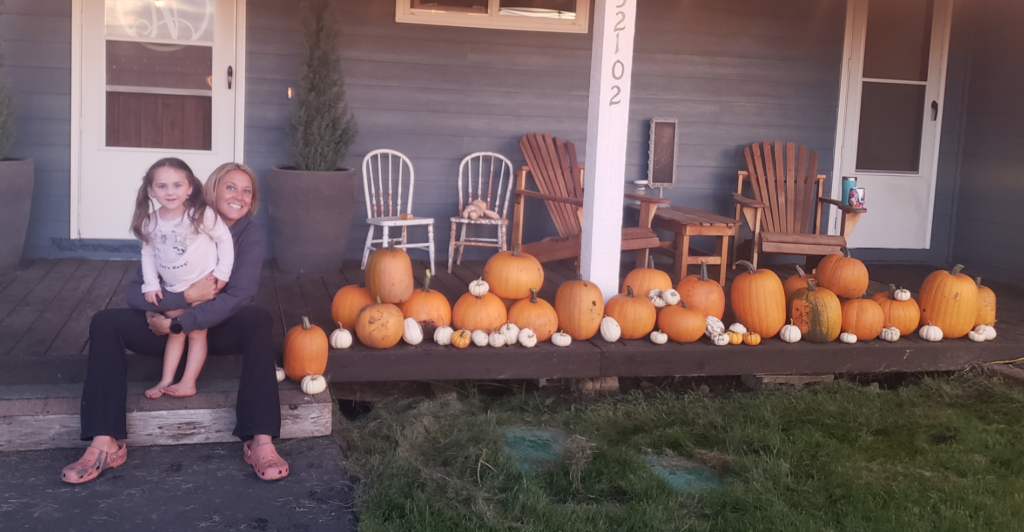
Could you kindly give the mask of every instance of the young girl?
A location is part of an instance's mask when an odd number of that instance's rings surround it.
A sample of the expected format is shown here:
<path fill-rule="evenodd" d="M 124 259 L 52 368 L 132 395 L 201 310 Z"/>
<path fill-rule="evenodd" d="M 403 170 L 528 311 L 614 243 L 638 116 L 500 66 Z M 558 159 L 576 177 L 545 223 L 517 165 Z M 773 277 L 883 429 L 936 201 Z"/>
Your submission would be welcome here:
<path fill-rule="evenodd" d="M 165 158 L 154 163 L 146 173 L 138 193 L 131 228 L 132 233 L 143 242 L 142 252 L 143 292 L 146 301 L 155 305 L 163 298 L 163 290 L 179 293 L 212 272 L 220 289 L 228 281 L 234 258 L 233 246 L 229 229 L 212 208 L 208 208 L 203 198 L 203 186 L 186 163 L 176 158 Z M 166 343 L 161 381 L 144 393 L 148 398 L 158 398 L 164 393 L 178 398 L 196 394 L 196 381 L 207 356 L 206 330 L 188 331 L 188 352 L 185 369 L 180 382 L 171 385 L 184 350 L 186 333 L 180 330 L 176 335 L 172 330 Z M 184 313 L 186 308 L 165 313 L 169 317 L 174 318 Z M 159 208 L 150 213 L 151 197 L 159 204 Z"/>

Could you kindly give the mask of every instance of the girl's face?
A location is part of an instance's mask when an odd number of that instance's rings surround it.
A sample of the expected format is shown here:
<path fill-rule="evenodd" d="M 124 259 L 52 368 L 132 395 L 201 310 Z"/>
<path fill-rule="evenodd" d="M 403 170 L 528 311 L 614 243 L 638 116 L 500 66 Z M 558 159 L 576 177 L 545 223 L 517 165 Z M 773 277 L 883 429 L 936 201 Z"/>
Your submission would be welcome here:
<path fill-rule="evenodd" d="M 232 170 L 227 173 L 219 180 L 216 191 L 215 204 L 216 209 L 224 221 L 226 225 L 230 226 L 236 221 L 246 216 L 249 212 L 251 206 L 253 187 L 252 182 L 248 174 L 240 170 Z"/>
<path fill-rule="evenodd" d="M 165 210 L 176 211 L 184 208 L 184 202 L 193 192 L 184 173 L 177 169 L 165 166 L 157 169 L 154 174 L 153 182 L 150 188 L 150 193 Z"/>

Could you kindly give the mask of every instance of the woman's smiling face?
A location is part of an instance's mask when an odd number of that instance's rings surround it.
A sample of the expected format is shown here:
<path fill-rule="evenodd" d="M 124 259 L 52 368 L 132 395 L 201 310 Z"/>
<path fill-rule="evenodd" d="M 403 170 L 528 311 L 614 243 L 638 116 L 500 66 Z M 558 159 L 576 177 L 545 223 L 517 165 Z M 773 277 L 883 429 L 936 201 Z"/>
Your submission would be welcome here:
<path fill-rule="evenodd" d="M 225 174 L 219 181 L 216 192 L 215 205 L 217 211 L 229 227 L 236 221 L 248 215 L 251 205 L 253 190 L 253 184 L 248 174 L 240 170 L 232 170 Z"/>

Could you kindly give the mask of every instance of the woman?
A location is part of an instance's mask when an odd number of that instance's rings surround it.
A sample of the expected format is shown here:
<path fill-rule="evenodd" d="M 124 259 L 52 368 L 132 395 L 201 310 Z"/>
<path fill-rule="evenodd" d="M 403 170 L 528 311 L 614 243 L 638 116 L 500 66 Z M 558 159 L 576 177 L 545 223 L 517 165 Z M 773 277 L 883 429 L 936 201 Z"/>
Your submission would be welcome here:
<path fill-rule="evenodd" d="M 119 466 L 125 462 L 128 453 L 122 440 L 126 439 L 127 362 L 126 349 L 139 354 L 161 356 L 169 333 L 206 329 L 209 353 L 242 353 L 242 370 L 236 404 L 236 427 L 232 433 L 243 441 L 243 457 L 262 480 L 275 480 L 288 476 L 288 464 L 278 455 L 272 441 L 280 432 L 280 409 L 271 332 L 272 319 L 267 309 L 254 305 L 265 249 L 265 234 L 251 219 L 259 203 L 255 173 L 243 164 L 227 163 L 215 169 L 205 184 L 204 195 L 229 227 L 233 241 L 235 260 L 228 284 L 218 293 L 214 277 L 210 276 L 179 294 L 167 293 L 158 306 L 147 303 L 141 291 L 141 272 L 126 289 L 126 297 L 133 308 L 150 308 L 152 312 L 130 309 L 107 309 L 94 314 L 90 328 L 88 369 L 81 405 L 82 440 L 91 442 L 81 459 L 62 470 L 62 480 L 69 483 L 83 483 L 97 477 L 103 470 Z M 180 317 L 169 319 L 158 313 L 167 308 L 182 308 L 184 303 L 195 305 Z"/>

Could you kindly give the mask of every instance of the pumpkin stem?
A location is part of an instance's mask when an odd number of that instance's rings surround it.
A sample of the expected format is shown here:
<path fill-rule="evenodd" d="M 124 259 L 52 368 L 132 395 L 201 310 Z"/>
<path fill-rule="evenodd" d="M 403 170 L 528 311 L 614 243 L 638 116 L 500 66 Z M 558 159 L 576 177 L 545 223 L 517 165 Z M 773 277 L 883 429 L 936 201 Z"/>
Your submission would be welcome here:
<path fill-rule="evenodd" d="M 632 286 L 627 285 L 627 297 L 630 298 L 634 298 L 634 292 Z"/>
<path fill-rule="evenodd" d="M 423 286 L 423 293 L 430 293 L 430 284 L 432 276 L 430 269 L 426 269 L 424 281 Z"/>
<path fill-rule="evenodd" d="M 700 278 L 698 279 L 702 282 L 708 282 L 707 271 L 707 266 L 706 261 L 702 258 L 701 263 Z"/>
<path fill-rule="evenodd" d="M 955 277 L 955 276 L 959 275 L 961 271 L 964 267 L 962 264 L 957 264 L 951 269 L 950 274 Z"/>
<path fill-rule="evenodd" d="M 382 302 L 380 296 L 377 296 L 376 298 L 377 304 L 382 304 Z"/>
<path fill-rule="evenodd" d="M 388 250 L 393 252 L 395 248 L 394 245 L 394 241 L 390 239 L 389 240 L 387 248 Z"/>
<path fill-rule="evenodd" d="M 846 258 L 851 258 L 850 252 L 848 248 L 844 246 L 840 248 L 843 254 Z"/>
<path fill-rule="evenodd" d="M 685 309 L 689 308 L 688 307 L 685 301 L 681 299 L 680 302 L 680 306 Z"/>
<path fill-rule="evenodd" d="M 798 265 L 795 266 L 795 267 L 798 274 L 800 278 L 805 278 L 806 274 L 804 270 Z"/>
<path fill-rule="evenodd" d="M 983 287 L 982 286 L 981 281 L 981 277 L 976 277 L 976 286 L 979 288 Z"/>
<path fill-rule="evenodd" d="M 311 327 L 310 321 L 308 317 L 306 316 L 302 316 L 302 320 L 303 322 L 302 326 L 304 330 L 309 330 Z"/>
<path fill-rule="evenodd" d="M 735 265 L 741 265 L 747 268 L 750 274 L 751 273 L 757 273 L 757 269 L 755 268 L 751 262 L 744 260 L 739 260 L 741 261 L 736 261 Z"/>
<path fill-rule="evenodd" d="M 518 257 L 520 253 L 521 248 L 521 244 L 516 244 L 514 247 L 512 255 L 515 257 Z"/>
<path fill-rule="evenodd" d="M 895 300 L 895 292 L 897 289 L 895 285 L 896 284 L 889 284 L 889 299 L 894 300 Z"/>
<path fill-rule="evenodd" d="M 808 291 L 816 291 L 816 280 L 814 279 L 808 279 L 807 281 Z"/>
<path fill-rule="evenodd" d="M 537 304 L 537 289 L 535 288 L 531 288 L 531 293 L 530 302 L 533 304 Z"/>

